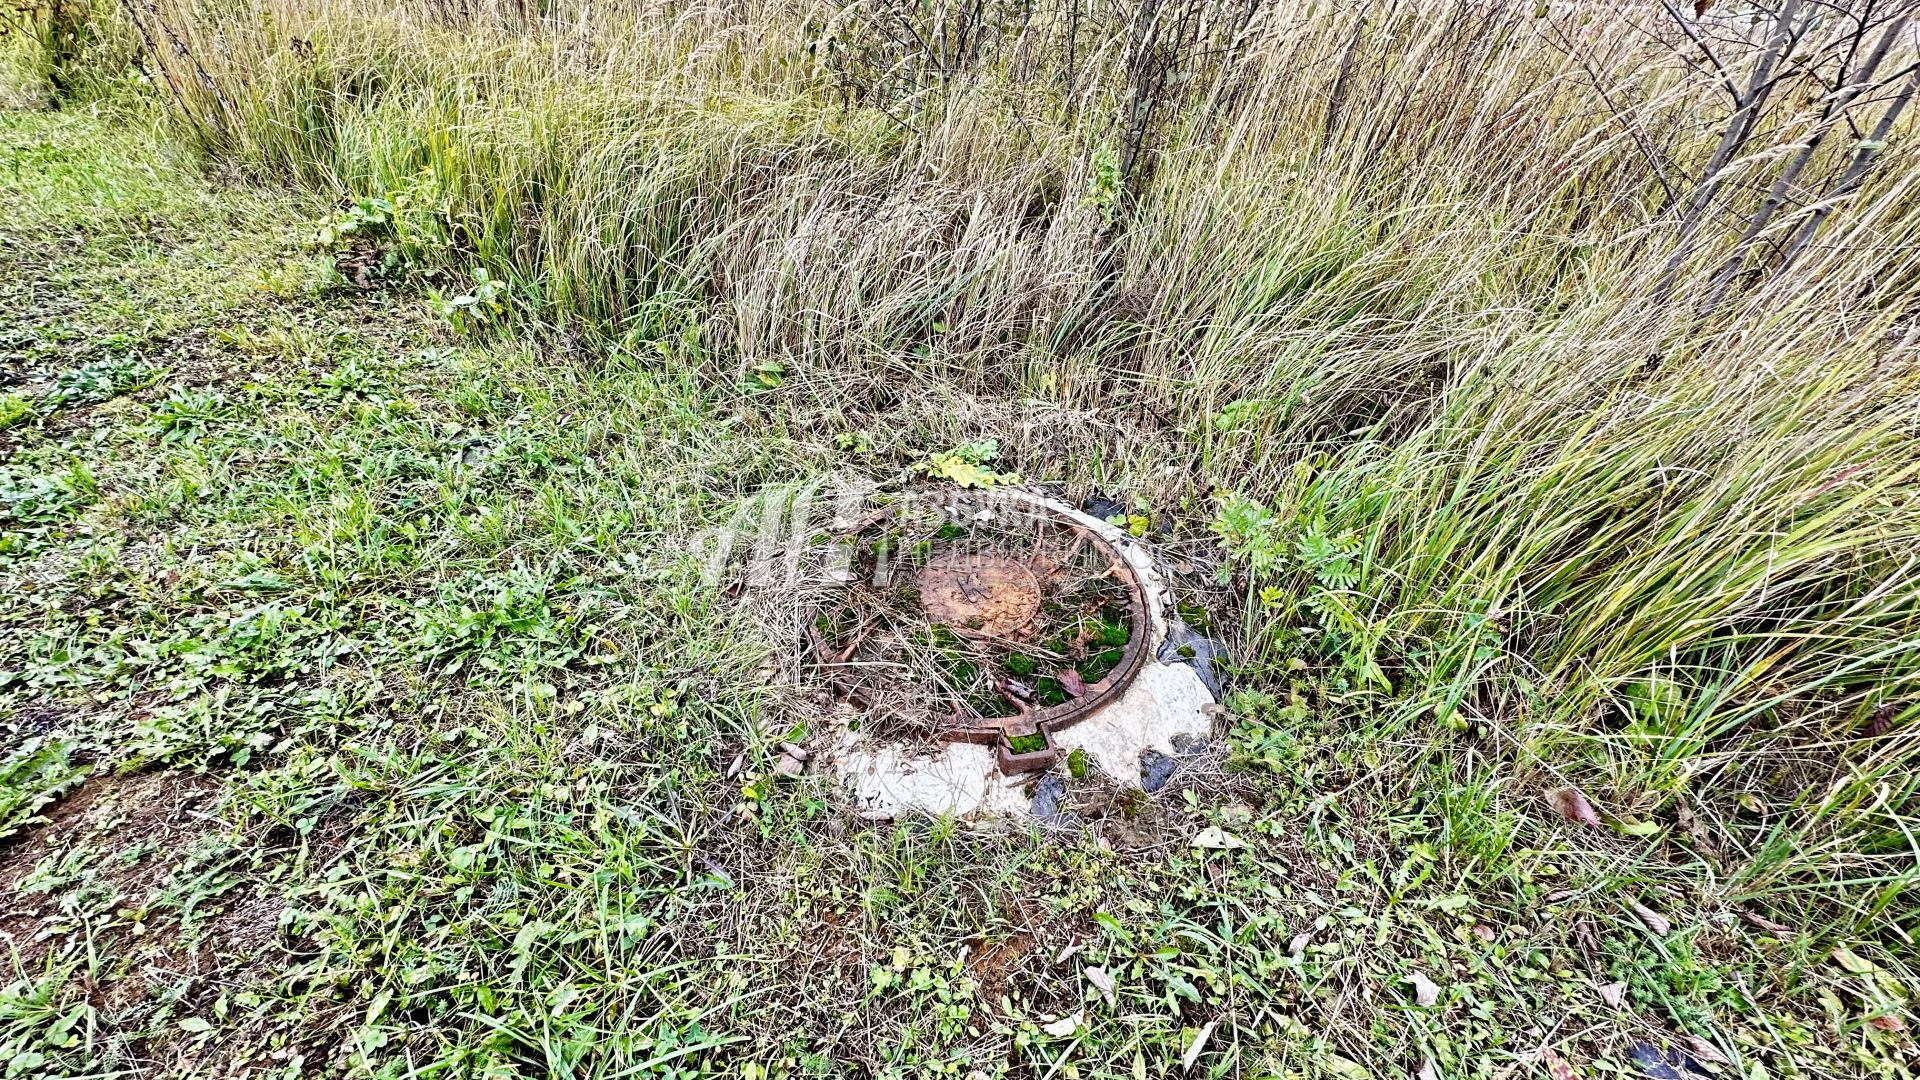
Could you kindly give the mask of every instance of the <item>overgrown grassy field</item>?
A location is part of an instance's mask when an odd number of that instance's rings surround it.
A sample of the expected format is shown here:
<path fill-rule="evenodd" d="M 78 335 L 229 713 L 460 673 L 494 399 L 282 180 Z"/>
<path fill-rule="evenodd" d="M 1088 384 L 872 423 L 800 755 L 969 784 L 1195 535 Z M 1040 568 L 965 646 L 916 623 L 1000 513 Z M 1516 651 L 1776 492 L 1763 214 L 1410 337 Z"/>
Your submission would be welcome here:
<path fill-rule="evenodd" d="M 1669 1048 L 1716 1077 L 1913 1077 L 1920 863 L 1920 212 L 1912 14 L 1896 3 L 1726 5 L 1632 11 L 1491 3 L 798 4 L 146 1 L 0 7 L 0 756 L 0 1076 L 1362 1076 L 1652 1076 Z M 705 539 L 768 489 L 853 479 L 896 484 L 931 455 L 987 440 L 1033 485 L 1117 498 L 1185 557 L 1217 567 L 1211 632 L 1231 646 L 1220 756 L 1073 832 L 1039 835 L 977 822 L 860 820 L 825 777 L 774 778 L 779 743 L 815 733 L 831 703 L 769 595 L 710 584 Z"/>

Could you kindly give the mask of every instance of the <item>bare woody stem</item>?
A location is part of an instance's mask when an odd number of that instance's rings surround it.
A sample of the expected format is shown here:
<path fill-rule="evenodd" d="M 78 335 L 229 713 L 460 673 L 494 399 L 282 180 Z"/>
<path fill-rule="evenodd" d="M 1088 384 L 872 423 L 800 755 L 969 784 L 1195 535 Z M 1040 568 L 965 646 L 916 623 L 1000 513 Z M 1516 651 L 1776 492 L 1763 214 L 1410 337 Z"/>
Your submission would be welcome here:
<path fill-rule="evenodd" d="M 1860 143 L 1850 163 L 1830 195 L 1810 213 L 1782 254 L 1780 264 L 1783 268 L 1793 263 L 1808 246 L 1838 203 L 1858 190 L 1880 157 L 1894 126 L 1920 89 L 1920 70 L 1916 70 L 1905 82 L 1899 92 L 1888 105 L 1868 137 Z"/>
<path fill-rule="evenodd" d="M 1703 220 L 1721 183 L 1721 173 L 1745 145 L 1757 124 L 1764 105 L 1777 83 L 1773 73 L 1781 58 L 1791 49 L 1797 38 L 1795 27 L 1803 0 L 1788 0 L 1780 9 L 1773 33 L 1755 64 L 1746 87 L 1740 94 L 1721 139 L 1680 214 L 1677 246 L 1662 270 L 1654 295 L 1656 301 L 1663 302 L 1670 298 L 1679 271 L 1693 251 L 1692 238 Z"/>
<path fill-rule="evenodd" d="M 1815 128 L 1775 180 L 1761 206 L 1756 210 L 1732 252 L 1716 273 L 1705 302 L 1707 309 L 1717 305 L 1740 270 L 1751 248 L 1785 203 L 1803 171 L 1816 154 L 1821 144 L 1855 100 L 1871 86 L 1875 72 L 1907 25 L 1903 16 L 1889 25 L 1872 51 L 1861 63 L 1847 84 L 1832 94 Z"/>

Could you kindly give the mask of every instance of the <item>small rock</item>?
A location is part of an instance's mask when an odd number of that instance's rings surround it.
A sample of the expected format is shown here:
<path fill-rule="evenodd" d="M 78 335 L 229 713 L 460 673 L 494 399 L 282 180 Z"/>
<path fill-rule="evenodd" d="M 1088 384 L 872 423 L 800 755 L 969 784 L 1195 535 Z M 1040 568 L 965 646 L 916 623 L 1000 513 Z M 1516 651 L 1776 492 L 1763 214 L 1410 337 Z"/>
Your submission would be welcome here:
<path fill-rule="evenodd" d="M 1645 1042 L 1635 1042 L 1629 1049 L 1629 1055 L 1641 1075 L 1649 1080 L 1692 1080 L 1710 1075 L 1685 1053 L 1676 1049 L 1659 1048 Z"/>
<path fill-rule="evenodd" d="M 1064 782 L 1058 775 L 1048 774 L 1039 781 L 1035 788 L 1031 811 L 1036 820 L 1045 825 L 1065 826 L 1074 823 L 1076 817 L 1062 807 L 1067 790 Z"/>
<path fill-rule="evenodd" d="M 1080 504 L 1082 511 L 1093 517 L 1103 520 L 1119 517 L 1123 518 L 1128 516 L 1128 508 L 1122 503 L 1096 493 L 1091 495 Z"/>
<path fill-rule="evenodd" d="M 1210 740 L 1202 736 L 1183 732 L 1171 736 L 1171 745 L 1177 757 L 1193 757 L 1205 753 L 1212 745 Z"/>
<path fill-rule="evenodd" d="M 1177 763 L 1175 759 L 1162 754 L 1155 750 L 1149 749 L 1141 753 L 1141 787 L 1148 793 L 1157 792 L 1165 786 L 1174 773 Z"/>
<path fill-rule="evenodd" d="M 809 761 L 812 756 L 811 752 L 790 741 L 783 741 L 778 744 L 783 755 L 790 756 L 802 762 Z"/>
<path fill-rule="evenodd" d="M 783 753 L 776 763 L 774 769 L 775 774 L 781 777 L 790 779 L 802 776 L 805 771 L 805 761 L 790 754 Z"/>

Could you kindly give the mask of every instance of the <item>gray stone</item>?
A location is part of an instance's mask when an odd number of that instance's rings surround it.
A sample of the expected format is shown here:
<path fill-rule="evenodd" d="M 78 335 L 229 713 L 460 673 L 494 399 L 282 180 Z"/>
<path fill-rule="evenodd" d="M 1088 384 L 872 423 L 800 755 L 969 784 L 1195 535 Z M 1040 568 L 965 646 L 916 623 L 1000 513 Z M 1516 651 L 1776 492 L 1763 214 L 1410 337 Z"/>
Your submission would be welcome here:
<path fill-rule="evenodd" d="M 1140 759 L 1141 788 L 1148 793 L 1158 792 L 1171 778 L 1177 766 L 1177 759 L 1155 750 L 1150 749 L 1142 752 Z"/>
<path fill-rule="evenodd" d="M 1030 812 L 1042 824 L 1053 826 L 1070 826 L 1078 823 L 1078 818 L 1064 808 L 1066 789 L 1065 782 L 1056 774 L 1047 774 L 1036 784 Z"/>

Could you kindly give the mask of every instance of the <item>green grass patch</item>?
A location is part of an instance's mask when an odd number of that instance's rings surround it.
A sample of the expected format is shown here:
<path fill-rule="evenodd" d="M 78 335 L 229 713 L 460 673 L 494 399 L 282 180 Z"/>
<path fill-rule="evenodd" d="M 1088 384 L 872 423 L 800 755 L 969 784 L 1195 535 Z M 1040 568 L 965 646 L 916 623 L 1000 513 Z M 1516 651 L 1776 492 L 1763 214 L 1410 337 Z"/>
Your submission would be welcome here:
<path fill-rule="evenodd" d="M 853 93 L 783 13 L 744 34 L 729 13 L 687 12 L 675 31 L 445 26 L 412 7 L 338 4 L 322 20 L 245 3 L 166 11 L 197 73 L 166 87 L 175 54 L 90 108 L 0 113 L 0 748 L 0 914 L 18 959 L 0 988 L 0 1063 L 17 1074 L 1145 1076 L 1526 1076 L 1549 1044 L 1589 1075 L 1631 1075 L 1634 1045 L 1712 1047 L 1738 1077 L 1902 1077 L 1912 1054 L 1917 545 L 1910 276 L 1864 249 L 1767 275 L 1734 306 L 1680 316 L 1646 302 L 1657 176 L 1534 31 L 1444 34 L 1399 8 L 1352 21 L 1288 20 L 1285 85 L 1218 83 L 1217 108 L 1183 107 L 1124 179 L 1111 126 L 1134 82 L 1103 59 L 1070 87 L 983 62 L 968 92 Z M 1067 493 L 1124 492 L 1129 530 L 1167 553 L 1188 621 L 1225 643 L 1224 745 L 1156 795 L 1102 787 L 1140 764 L 1068 758 L 1066 802 L 1087 829 L 1042 837 L 938 821 L 868 822 L 827 778 L 783 771 L 781 742 L 826 729 L 831 706 L 797 661 L 779 597 L 709 576 L 706 541 L 758 492 L 838 474 L 1000 484 L 1003 468 Z M 1091 612 L 1054 648 L 1094 682 L 1133 644 L 1116 613 Z M 1672 154 L 1690 153 L 1701 100 L 1675 89 L 1634 114 Z M 1889 186 L 1863 195 L 1849 235 L 1911 236 L 1911 201 Z M 1046 705 L 1068 701 L 1050 654 L 1008 660 Z M 1333 92 L 1348 48 L 1368 94 Z"/>

